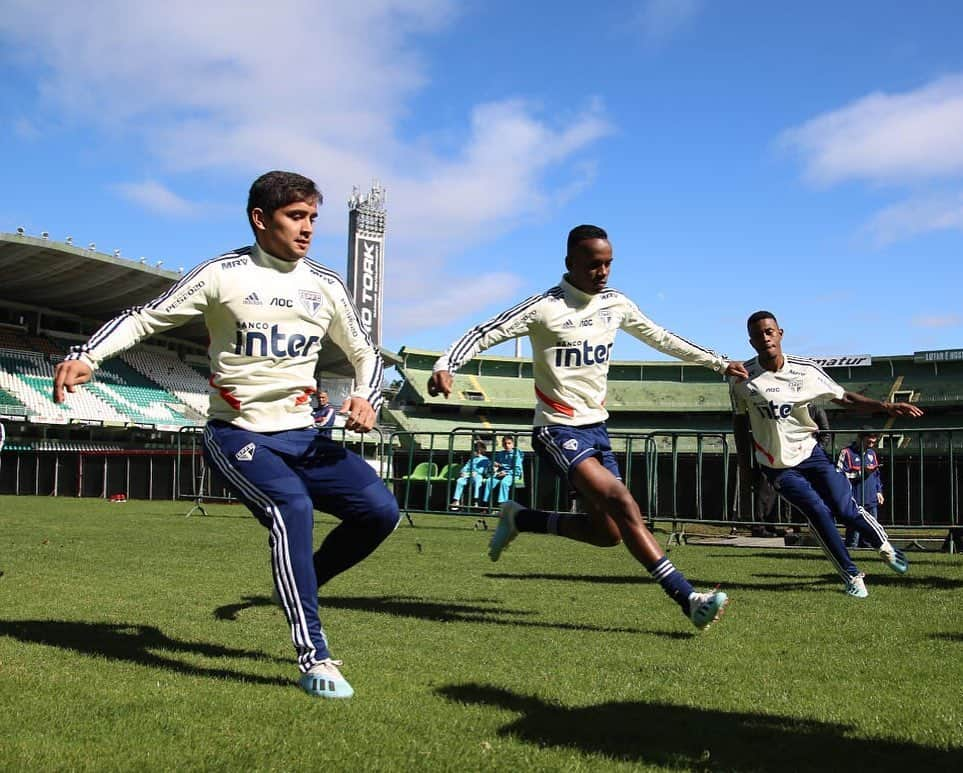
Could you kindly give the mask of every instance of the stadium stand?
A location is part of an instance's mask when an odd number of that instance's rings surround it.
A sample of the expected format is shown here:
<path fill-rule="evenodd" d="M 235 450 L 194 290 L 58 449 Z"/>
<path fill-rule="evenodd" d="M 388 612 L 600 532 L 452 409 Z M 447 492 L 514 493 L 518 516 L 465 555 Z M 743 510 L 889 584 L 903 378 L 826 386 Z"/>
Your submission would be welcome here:
<path fill-rule="evenodd" d="M 180 394 L 172 394 L 140 373 L 120 358 L 108 362 L 98 371 L 94 381 L 69 394 L 64 405 L 55 405 L 50 397 L 54 366 L 69 345 L 40 336 L 27 336 L 3 329 L 2 341 L 8 346 L 0 348 L 0 386 L 6 396 L 2 405 L 10 405 L 14 412 L 42 421 L 58 423 L 74 420 L 117 424 L 134 423 L 154 425 L 168 430 L 202 422 L 205 409 L 187 408 L 191 404 L 204 405 L 207 397 L 196 391 L 180 390 Z M 181 363 L 177 373 L 190 372 L 194 390 L 201 381 L 194 371 Z M 165 358 L 158 365 L 174 373 L 173 358 Z M 149 361 L 150 355 L 135 353 L 131 353 L 131 358 Z M 9 348 L 12 344 L 33 348 L 29 350 Z M 189 396 L 189 403 L 182 395 Z"/>
<path fill-rule="evenodd" d="M 181 360 L 172 352 L 154 347 L 136 347 L 121 355 L 121 360 L 175 396 L 179 401 L 193 409 L 195 415 L 195 423 L 203 420 L 208 408 L 208 382 L 197 370 Z"/>

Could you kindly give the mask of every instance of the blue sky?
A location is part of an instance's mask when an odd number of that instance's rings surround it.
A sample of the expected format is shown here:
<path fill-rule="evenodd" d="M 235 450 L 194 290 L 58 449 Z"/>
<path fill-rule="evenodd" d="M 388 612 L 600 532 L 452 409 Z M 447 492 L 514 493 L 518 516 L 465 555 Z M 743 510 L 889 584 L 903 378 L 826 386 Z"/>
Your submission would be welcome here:
<path fill-rule="evenodd" d="M 705 0 L 612 0 L 608 3 L 417 0 L 205 2 L 55 4 L 46 0 L 3 0 L 0 16 L 0 137 L 4 186 L 0 187 L 0 228 L 96 243 L 97 249 L 183 268 L 251 240 L 243 210 L 250 181 L 268 168 L 294 169 L 315 178 L 326 196 L 312 256 L 344 272 L 348 195 L 377 177 L 387 189 L 389 223 L 383 344 L 443 349 L 466 328 L 555 283 L 561 275 L 565 235 L 577 223 L 596 223 L 609 230 L 616 257 L 611 281 L 658 323 L 733 357 L 749 357 L 743 320 L 758 307 L 774 310 L 786 331 L 785 348 L 800 355 L 897 354 L 963 346 L 963 47 L 959 46 L 960 10 L 955 2 L 709 2 Z M 616 343 L 615 359 L 658 359 L 662 356 L 624 335 Z"/>

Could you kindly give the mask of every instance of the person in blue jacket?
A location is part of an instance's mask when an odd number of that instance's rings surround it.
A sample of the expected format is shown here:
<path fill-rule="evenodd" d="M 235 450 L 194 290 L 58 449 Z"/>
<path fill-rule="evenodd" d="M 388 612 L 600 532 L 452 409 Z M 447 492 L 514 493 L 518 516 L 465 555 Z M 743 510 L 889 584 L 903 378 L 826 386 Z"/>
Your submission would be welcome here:
<path fill-rule="evenodd" d="M 880 467 L 876 447 L 878 436 L 874 430 L 862 430 L 854 442 L 841 450 L 837 460 L 837 467 L 849 480 L 856 503 L 862 507 L 878 520 L 878 507 L 884 503 L 883 487 L 879 470 Z M 844 541 L 847 547 L 867 547 L 868 545 L 853 528 L 847 526 Z"/>
<path fill-rule="evenodd" d="M 490 475 L 492 467 L 491 459 L 484 454 L 487 449 L 484 441 L 479 440 L 474 442 L 474 450 L 471 457 L 461 468 L 451 503 L 450 509 L 455 510 L 459 508 L 463 491 L 470 480 L 472 483 L 472 499 L 473 503 L 477 502 L 483 480 Z"/>
<path fill-rule="evenodd" d="M 331 438 L 333 433 L 333 428 L 335 424 L 336 410 L 334 406 L 330 404 L 328 393 L 322 390 L 317 393 L 317 407 L 312 413 L 314 420 L 314 424 L 320 433 L 326 437 Z"/>
<path fill-rule="evenodd" d="M 512 489 L 516 482 L 522 479 L 523 471 L 523 453 L 516 448 L 514 437 L 507 435 L 502 437 L 502 450 L 495 452 L 493 460 L 493 474 L 485 482 L 483 497 L 485 503 L 490 505 L 493 487 L 497 492 L 497 504 L 501 504 L 507 500 Z"/>

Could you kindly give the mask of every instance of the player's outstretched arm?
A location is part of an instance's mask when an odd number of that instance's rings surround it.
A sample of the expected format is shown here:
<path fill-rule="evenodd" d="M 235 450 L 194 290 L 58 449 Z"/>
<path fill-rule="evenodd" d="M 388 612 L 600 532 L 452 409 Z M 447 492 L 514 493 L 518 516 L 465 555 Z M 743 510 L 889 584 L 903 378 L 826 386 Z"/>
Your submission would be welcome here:
<path fill-rule="evenodd" d="M 453 378 L 450 372 L 446 370 L 441 370 L 434 373 L 429 377 L 427 387 L 428 391 L 431 396 L 436 396 L 442 393 L 447 399 L 451 393 L 453 384 Z"/>
<path fill-rule="evenodd" d="M 92 377 L 92 368 L 81 360 L 66 360 L 59 363 L 55 369 L 53 387 L 53 399 L 55 403 L 63 403 L 65 398 L 65 392 L 74 393 L 76 386 L 90 381 Z"/>
<path fill-rule="evenodd" d="M 864 412 L 885 412 L 892 416 L 900 416 L 917 417 L 922 416 L 924 412 L 917 406 L 904 402 L 898 402 L 878 401 L 857 393 L 846 391 L 841 398 L 833 399 L 833 402 L 852 410 Z"/>

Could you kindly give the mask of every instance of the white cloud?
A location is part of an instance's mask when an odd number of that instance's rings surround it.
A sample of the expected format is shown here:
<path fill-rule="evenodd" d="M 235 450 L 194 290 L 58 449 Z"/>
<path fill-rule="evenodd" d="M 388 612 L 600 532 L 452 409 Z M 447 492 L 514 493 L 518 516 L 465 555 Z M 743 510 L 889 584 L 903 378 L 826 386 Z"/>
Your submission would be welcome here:
<path fill-rule="evenodd" d="M 866 226 L 866 230 L 877 245 L 884 246 L 896 241 L 924 233 L 946 230 L 963 231 L 963 192 L 953 195 L 940 195 L 910 199 L 888 207 L 876 214 Z"/>
<path fill-rule="evenodd" d="M 656 47 L 666 42 L 695 17 L 702 7 L 702 0 L 645 0 L 638 9 L 637 18 L 643 41 L 647 46 Z"/>
<path fill-rule="evenodd" d="M 861 98 L 839 109 L 820 115 L 784 132 L 780 138 L 781 145 L 798 153 L 804 161 L 806 178 L 817 184 L 829 185 L 850 180 L 897 183 L 963 175 L 963 75 L 958 74 L 941 78 L 913 91 L 891 94 L 877 92 Z"/>
<path fill-rule="evenodd" d="M 963 317 L 956 313 L 948 313 L 941 315 L 923 315 L 915 317 L 912 321 L 913 326 L 922 328 L 935 329 L 960 326 L 963 322 Z"/>
<path fill-rule="evenodd" d="M 199 206 L 176 194 L 158 182 L 151 180 L 146 180 L 141 182 L 116 184 L 115 188 L 122 196 L 138 204 L 149 211 L 164 215 L 177 216 L 190 216 L 198 211 Z"/>
<path fill-rule="evenodd" d="M 8 0 L 0 21 L 0 45 L 29 60 L 38 78 L 39 100 L 49 115 L 143 144 L 148 181 L 122 184 L 117 189 L 151 210 L 185 216 L 190 204 L 165 187 L 164 175 L 176 175 L 182 192 L 193 176 L 222 171 L 252 175 L 274 168 L 296 169 L 315 178 L 327 198 L 317 223 L 322 234 L 343 233 L 344 203 L 353 186 L 379 178 L 389 193 L 390 272 L 402 276 L 428 271 L 440 281 L 458 281 L 459 268 L 446 268 L 446 259 L 502 234 L 573 195 L 592 179 L 593 166 L 579 154 L 611 130 L 600 102 L 592 101 L 566 115 L 511 96 L 472 107 L 461 142 L 452 142 L 453 127 L 430 125 L 430 115 L 410 120 L 411 99 L 430 87 L 430 72 L 418 49 L 423 37 L 441 32 L 456 14 L 455 0 L 366 0 L 360 3 L 320 3 L 315 0 L 277 0 L 268 4 L 183 0 L 157 4 L 107 0 L 91 4 L 66 4 L 45 0 Z M 450 308 L 457 315 L 503 298 L 521 284 L 517 277 L 493 275 L 474 285 L 472 294 Z M 411 309 L 399 308 L 402 317 L 413 319 L 426 304 L 438 305 L 431 288 L 423 283 L 410 288 Z M 652 28 L 670 29 L 670 11 L 654 3 Z M 402 127 L 425 126 L 424 133 L 406 137 Z M 429 240 L 435 255 L 428 261 L 423 254 Z"/>
<path fill-rule="evenodd" d="M 390 321 L 393 336 L 418 330 L 438 327 L 440 322 L 476 316 L 478 312 L 493 304 L 504 302 L 508 299 L 517 300 L 521 279 L 512 273 L 492 272 L 462 277 L 461 281 L 448 281 L 444 283 L 444 292 L 433 292 L 415 304 L 387 304 L 386 316 Z M 421 285 L 429 284 L 437 288 L 439 283 L 427 274 L 418 278 Z M 397 286 L 392 284 L 393 297 L 403 297 Z"/>

